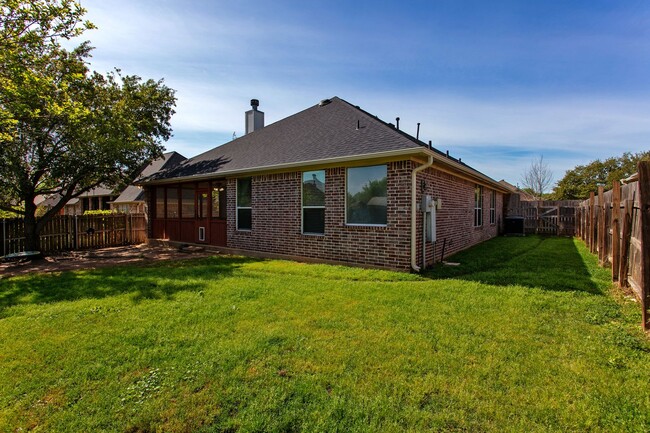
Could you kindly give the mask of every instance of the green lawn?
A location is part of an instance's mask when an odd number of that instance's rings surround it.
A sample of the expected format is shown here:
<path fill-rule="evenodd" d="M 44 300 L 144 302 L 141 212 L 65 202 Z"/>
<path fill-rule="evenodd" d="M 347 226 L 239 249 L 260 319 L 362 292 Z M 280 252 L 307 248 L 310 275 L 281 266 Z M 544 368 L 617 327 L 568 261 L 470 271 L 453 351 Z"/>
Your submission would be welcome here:
<path fill-rule="evenodd" d="M 233 257 L 217 257 L 146 266 L 108 268 L 92 271 L 0 279 L 0 431 L 137 432 L 163 431 L 234 432 L 284 432 L 557 431 L 650 432 L 650 345 L 640 330 L 640 309 L 635 303 L 610 290 L 609 275 L 578 241 L 564 238 L 498 238 L 452 258 L 462 266 L 439 268 L 423 276 L 392 272 Z"/>

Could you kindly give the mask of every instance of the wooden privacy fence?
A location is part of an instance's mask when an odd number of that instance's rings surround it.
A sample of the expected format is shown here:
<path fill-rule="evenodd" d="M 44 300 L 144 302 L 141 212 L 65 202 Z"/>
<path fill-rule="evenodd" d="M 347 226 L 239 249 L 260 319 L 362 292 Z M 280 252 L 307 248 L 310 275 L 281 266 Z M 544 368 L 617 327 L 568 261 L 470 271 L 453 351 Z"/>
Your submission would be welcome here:
<path fill-rule="evenodd" d="M 650 163 L 646 161 L 638 164 L 638 180 L 623 185 L 615 181 L 612 190 L 606 192 L 600 186 L 596 195 L 593 191 L 589 199 L 581 202 L 577 210 L 577 234 L 586 244 L 592 253 L 598 254 L 599 262 L 602 266 L 610 266 L 612 270 L 612 280 L 618 283 L 621 288 L 630 287 L 641 302 L 643 326 L 646 331 L 650 328 Z"/>
<path fill-rule="evenodd" d="M 530 234 L 554 235 L 559 236 L 573 236 L 575 232 L 575 210 L 581 201 L 575 200 L 551 201 L 521 201 L 518 194 L 511 195 L 507 204 L 506 216 L 518 216 L 524 218 L 524 233 Z"/>
<path fill-rule="evenodd" d="M 116 246 L 146 242 L 147 238 L 146 214 L 117 214 L 113 215 L 57 216 L 48 222 L 40 233 L 40 251 L 45 254 L 49 254 L 59 251 Z M 2 240 L 2 256 L 9 254 L 22 252 L 25 250 L 24 221 L 20 217 L 15 219 L 5 219 L 1 220 Z"/>

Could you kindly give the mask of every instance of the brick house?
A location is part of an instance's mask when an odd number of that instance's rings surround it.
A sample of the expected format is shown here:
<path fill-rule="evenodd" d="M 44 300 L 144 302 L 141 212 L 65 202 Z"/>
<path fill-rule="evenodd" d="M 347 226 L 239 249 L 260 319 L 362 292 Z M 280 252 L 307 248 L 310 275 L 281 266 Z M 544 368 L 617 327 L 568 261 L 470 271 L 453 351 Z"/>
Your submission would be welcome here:
<path fill-rule="evenodd" d="M 408 134 L 339 98 L 335 97 L 265 127 L 263 113 L 257 109 L 259 101 L 251 100 L 252 109 L 246 112 L 246 135 L 183 162 L 174 168 L 157 173 L 143 182 L 149 198 L 150 238 L 223 247 L 228 251 L 405 270 L 418 270 L 440 260 L 443 244 L 447 255 L 496 236 L 502 222 L 504 187 L 489 177 Z"/>

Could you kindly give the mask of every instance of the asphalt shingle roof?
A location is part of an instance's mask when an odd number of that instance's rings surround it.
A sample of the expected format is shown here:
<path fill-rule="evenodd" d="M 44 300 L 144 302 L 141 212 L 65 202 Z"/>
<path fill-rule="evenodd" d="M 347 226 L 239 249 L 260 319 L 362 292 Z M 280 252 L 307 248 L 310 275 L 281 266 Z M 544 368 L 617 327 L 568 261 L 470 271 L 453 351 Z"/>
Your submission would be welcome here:
<path fill-rule="evenodd" d="M 142 179 L 152 175 L 165 168 L 173 168 L 186 159 L 184 156 L 174 151 L 165 153 L 162 157 L 155 160 L 145 167 L 138 178 Z M 144 191 L 139 187 L 132 185 L 128 185 L 121 193 L 118 198 L 114 200 L 114 203 L 130 203 L 144 200 Z"/>
<path fill-rule="evenodd" d="M 152 176 L 150 180 L 165 179 L 273 166 L 382 152 L 421 148 L 421 144 L 375 117 L 335 96 L 328 104 L 314 106 L 185 161 L 173 169 L 162 171 Z"/>

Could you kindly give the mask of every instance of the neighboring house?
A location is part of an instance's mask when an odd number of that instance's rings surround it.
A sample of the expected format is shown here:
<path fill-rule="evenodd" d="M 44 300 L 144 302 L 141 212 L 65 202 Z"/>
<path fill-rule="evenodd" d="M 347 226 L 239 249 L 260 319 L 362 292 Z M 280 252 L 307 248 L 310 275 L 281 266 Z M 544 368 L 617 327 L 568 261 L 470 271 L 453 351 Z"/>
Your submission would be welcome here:
<path fill-rule="evenodd" d="M 515 194 L 519 195 L 519 201 L 534 201 L 537 199 L 533 195 L 528 192 L 521 189 L 517 186 L 511 184 L 503 179 L 498 182 L 508 190 L 510 194 Z"/>
<path fill-rule="evenodd" d="M 88 210 L 109 210 L 111 201 L 115 199 L 117 195 L 113 190 L 101 187 L 97 187 L 86 192 L 79 196 L 68 201 L 59 213 L 61 215 L 81 215 Z M 47 209 L 53 207 L 60 200 L 60 196 L 56 195 L 48 198 L 38 205 L 41 208 Z"/>
<path fill-rule="evenodd" d="M 85 211 L 94 210 L 114 210 L 123 213 L 146 213 L 146 203 L 144 199 L 144 192 L 141 186 L 129 185 L 122 191 L 109 189 L 102 187 L 94 188 L 68 201 L 60 212 L 60 215 L 83 215 Z M 187 159 L 175 151 L 165 153 L 162 157 L 155 160 L 145 167 L 138 176 L 138 179 L 153 175 L 160 170 L 168 169 L 177 165 Z M 42 208 L 49 208 L 53 206 L 60 200 L 60 196 L 53 196 L 41 202 L 38 206 Z"/>
<path fill-rule="evenodd" d="M 226 247 L 242 252 L 407 270 L 417 270 L 439 260 L 443 248 L 447 255 L 496 236 L 502 221 L 503 195 L 509 191 L 494 180 L 338 97 L 334 97 L 264 128 L 264 114 L 257 110 L 258 100 L 251 100 L 252 109 L 245 113 L 246 135 L 183 162 L 175 168 L 161 171 L 142 182 L 149 194 L 149 238 Z M 442 206 L 429 206 L 430 213 L 424 215 L 419 204 L 426 195 Z M 433 232 L 438 242 L 424 241 Z M 429 226 L 428 236 L 422 230 Z"/>
<path fill-rule="evenodd" d="M 129 185 L 121 192 L 119 196 L 110 203 L 110 209 L 129 214 L 136 213 L 146 213 L 146 207 L 144 190 L 141 186 Z M 141 171 L 136 181 L 150 176 L 159 171 L 173 168 L 183 161 L 187 159 L 182 155 L 174 151 L 165 153 L 162 157 L 155 160 Z"/>

